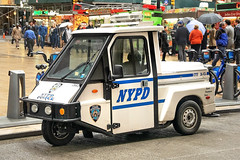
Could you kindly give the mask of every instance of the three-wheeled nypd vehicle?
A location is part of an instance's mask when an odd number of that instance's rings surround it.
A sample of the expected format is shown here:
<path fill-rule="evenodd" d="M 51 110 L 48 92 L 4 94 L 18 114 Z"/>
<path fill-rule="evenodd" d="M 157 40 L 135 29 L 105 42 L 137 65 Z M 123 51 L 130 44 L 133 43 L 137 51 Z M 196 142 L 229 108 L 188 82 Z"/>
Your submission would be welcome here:
<path fill-rule="evenodd" d="M 133 132 L 166 127 L 173 123 L 175 130 L 181 134 L 186 135 L 193 134 L 199 129 L 202 115 L 211 113 L 215 111 L 214 96 L 214 85 L 210 84 L 209 80 L 208 69 L 198 62 L 161 62 L 158 36 L 158 32 L 164 28 L 160 26 L 135 26 L 128 27 L 102 28 L 74 31 L 71 39 L 62 50 L 57 58 L 51 65 L 32 92 L 29 96 L 22 98 L 24 111 L 25 116 L 42 119 L 42 134 L 46 141 L 53 145 L 64 145 L 70 142 L 73 138 L 75 134 L 82 130 L 84 137 L 93 137 L 92 132 L 102 133 L 110 136 L 117 134 Z"/>

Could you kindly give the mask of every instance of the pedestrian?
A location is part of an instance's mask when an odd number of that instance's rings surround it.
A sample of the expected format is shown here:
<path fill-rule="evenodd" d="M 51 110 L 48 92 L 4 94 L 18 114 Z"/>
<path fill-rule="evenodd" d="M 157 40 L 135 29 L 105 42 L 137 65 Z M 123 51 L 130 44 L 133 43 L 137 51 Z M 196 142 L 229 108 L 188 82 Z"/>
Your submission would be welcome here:
<path fill-rule="evenodd" d="M 228 38 L 225 30 L 226 26 L 226 23 L 225 22 L 221 22 L 219 25 L 219 29 L 216 32 L 216 37 L 215 37 L 217 48 L 222 52 L 217 54 L 216 54 L 214 59 L 212 63 L 212 67 L 213 65 L 214 67 L 220 58 L 222 59 L 227 56 L 226 55 L 225 51 L 228 43 Z"/>
<path fill-rule="evenodd" d="M 162 31 L 161 38 L 161 49 L 163 53 L 162 57 L 162 61 L 167 61 L 165 59 L 167 51 L 168 53 L 169 51 L 169 46 L 167 38 L 167 28 L 168 27 L 164 26 L 164 30 Z"/>
<path fill-rule="evenodd" d="M 179 61 L 186 61 L 186 55 L 185 51 L 184 51 L 189 42 L 189 33 L 186 27 L 182 26 L 185 24 L 181 21 L 179 21 L 178 24 L 178 29 L 176 31 L 176 35 L 175 40 L 176 38 L 176 44 L 178 45 L 179 53 Z"/>
<path fill-rule="evenodd" d="M 53 50 L 56 49 L 58 44 L 57 45 L 58 41 L 58 28 L 56 27 L 56 23 L 54 23 L 52 27 L 53 27 L 52 34 L 51 32 L 52 38 L 52 46 Z"/>
<path fill-rule="evenodd" d="M 47 26 L 46 28 L 45 23 L 43 20 L 42 25 L 41 24 L 38 28 L 38 35 L 40 39 L 41 48 L 44 49 L 45 41 L 45 37 L 47 34 Z"/>
<path fill-rule="evenodd" d="M 225 19 L 226 25 L 227 23 L 226 30 L 225 28 L 228 38 L 228 42 L 227 49 L 234 49 L 234 29 L 231 25 L 231 21 L 227 19 L 226 21 Z"/>
<path fill-rule="evenodd" d="M 208 34 L 207 31 L 206 26 L 204 23 L 204 27 L 206 31 L 205 32 L 203 36 L 203 38 L 201 44 L 201 49 L 204 50 L 202 49 L 207 49 L 207 38 Z"/>
<path fill-rule="evenodd" d="M 19 25 L 18 23 L 15 28 L 14 26 L 12 33 L 12 36 L 15 41 L 16 45 L 16 48 L 19 49 L 19 42 L 21 39 L 22 31 L 20 26 Z"/>
<path fill-rule="evenodd" d="M 87 25 L 86 29 L 93 29 L 94 28 L 93 23 L 94 22 L 90 21 L 88 27 Z"/>
<path fill-rule="evenodd" d="M 12 31 L 11 33 L 12 37 L 11 44 L 14 44 L 15 39 L 13 38 Z M 15 28 L 15 25 L 13 23 L 13 28 Z M 13 32 L 13 29 L 12 30 Z"/>
<path fill-rule="evenodd" d="M 215 24 L 213 24 L 212 23 L 211 28 L 209 32 L 209 47 L 207 48 L 211 49 L 210 51 L 211 56 L 210 54 L 212 60 L 213 58 L 214 60 L 214 52 L 211 51 L 213 49 L 216 49 L 216 42 L 215 38 L 216 34 Z"/>
<path fill-rule="evenodd" d="M 177 28 L 177 24 L 176 23 L 171 31 L 172 43 L 172 55 L 175 55 L 176 53 L 176 42 L 175 38 L 176 34 L 175 36 Z"/>
<path fill-rule="evenodd" d="M 72 32 L 70 28 L 70 25 L 68 25 L 63 32 L 62 40 L 63 40 L 65 44 L 70 40 L 71 36 L 71 32 Z"/>
<path fill-rule="evenodd" d="M 235 22 L 234 35 L 234 39 L 235 49 L 236 49 L 240 48 L 240 20 L 236 19 Z"/>
<path fill-rule="evenodd" d="M 27 21 L 25 24 L 25 26 L 23 26 L 22 31 L 23 36 L 24 35 L 27 29 L 28 23 Z M 26 51 L 27 47 L 27 43 L 25 39 L 24 40 L 24 48 Z"/>
<path fill-rule="evenodd" d="M 199 26 L 197 25 L 195 25 L 193 30 L 191 32 L 189 36 L 189 40 L 191 44 L 191 48 L 195 50 L 196 52 L 196 54 L 192 55 L 192 53 L 189 54 L 189 61 L 192 61 L 192 57 L 194 61 L 197 61 L 198 56 L 201 60 L 202 56 L 201 55 L 201 43 L 203 39 L 203 35 L 201 31 L 199 30 Z"/>
<path fill-rule="evenodd" d="M 33 47 L 35 42 L 36 44 L 36 37 L 34 32 L 32 31 L 30 26 L 27 26 L 27 30 L 24 35 L 24 40 L 25 38 L 27 43 L 28 49 L 28 54 L 27 55 L 31 57 L 33 56 Z"/>
<path fill-rule="evenodd" d="M 33 25 L 35 29 L 34 31 L 36 38 L 36 44 L 39 48 L 39 43 L 38 30 L 38 26 L 36 22 L 37 21 L 33 21 Z"/>
<path fill-rule="evenodd" d="M 53 40 L 52 33 L 54 29 L 53 26 L 55 24 L 52 24 L 49 30 L 49 34 L 50 42 L 50 47 L 51 45 L 53 48 L 54 43 L 53 45 Z"/>
<path fill-rule="evenodd" d="M 211 28 L 209 32 L 209 49 L 216 49 L 216 42 L 215 38 L 216 34 L 215 24 L 213 24 L 212 23 Z"/>

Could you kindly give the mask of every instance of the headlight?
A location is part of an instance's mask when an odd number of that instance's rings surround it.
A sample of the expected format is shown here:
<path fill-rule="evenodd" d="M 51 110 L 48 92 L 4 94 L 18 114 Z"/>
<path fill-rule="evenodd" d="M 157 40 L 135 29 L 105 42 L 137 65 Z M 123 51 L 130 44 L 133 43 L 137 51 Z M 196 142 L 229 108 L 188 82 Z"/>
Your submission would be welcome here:
<path fill-rule="evenodd" d="M 38 105 L 37 104 L 33 104 L 31 107 L 31 111 L 34 113 L 37 113 L 38 111 Z"/>
<path fill-rule="evenodd" d="M 45 107 L 45 113 L 48 115 L 50 115 L 52 112 L 51 106 L 49 105 Z"/>

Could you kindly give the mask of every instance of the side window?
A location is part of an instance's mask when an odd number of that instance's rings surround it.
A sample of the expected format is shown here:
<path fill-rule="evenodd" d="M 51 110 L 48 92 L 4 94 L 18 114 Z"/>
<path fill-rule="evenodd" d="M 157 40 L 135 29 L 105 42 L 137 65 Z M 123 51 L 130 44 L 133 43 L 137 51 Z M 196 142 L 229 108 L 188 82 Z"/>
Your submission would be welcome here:
<path fill-rule="evenodd" d="M 116 39 L 111 49 L 111 53 L 112 67 L 116 65 L 121 65 L 123 68 L 123 73 L 124 77 L 139 76 L 144 75 L 148 75 L 149 71 L 148 57 L 147 56 L 146 52 L 147 50 L 146 45 L 146 41 L 144 37 L 122 37 Z"/>

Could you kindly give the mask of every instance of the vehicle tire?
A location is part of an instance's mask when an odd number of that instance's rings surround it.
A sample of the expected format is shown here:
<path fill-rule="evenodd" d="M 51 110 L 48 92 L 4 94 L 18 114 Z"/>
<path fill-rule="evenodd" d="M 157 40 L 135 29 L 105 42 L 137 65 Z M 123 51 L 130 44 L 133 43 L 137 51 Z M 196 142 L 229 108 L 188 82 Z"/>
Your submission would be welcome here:
<path fill-rule="evenodd" d="M 217 94 L 219 86 L 219 82 L 217 77 L 215 73 L 211 70 L 209 72 L 210 78 L 209 76 L 209 80 L 211 84 L 215 84 L 215 96 Z"/>
<path fill-rule="evenodd" d="M 71 124 L 69 123 L 65 123 L 49 121 L 43 120 L 42 125 L 42 133 L 45 140 L 49 143 L 55 146 L 58 146 L 65 145 L 71 141 L 74 138 L 75 134 L 76 133 L 72 133 L 64 132 L 63 129 L 67 127 Z"/>
<path fill-rule="evenodd" d="M 225 75 L 225 71 L 224 69 L 220 76 L 220 82 L 221 90 L 218 91 L 218 95 L 219 94 L 223 92 L 224 85 Z"/>
<path fill-rule="evenodd" d="M 195 102 L 191 100 L 187 100 L 189 101 L 186 101 L 180 105 L 176 112 L 175 118 L 173 122 L 174 129 L 179 133 L 183 135 L 190 135 L 195 133 L 199 128 L 201 123 L 202 115 L 201 110 L 198 104 Z"/>

